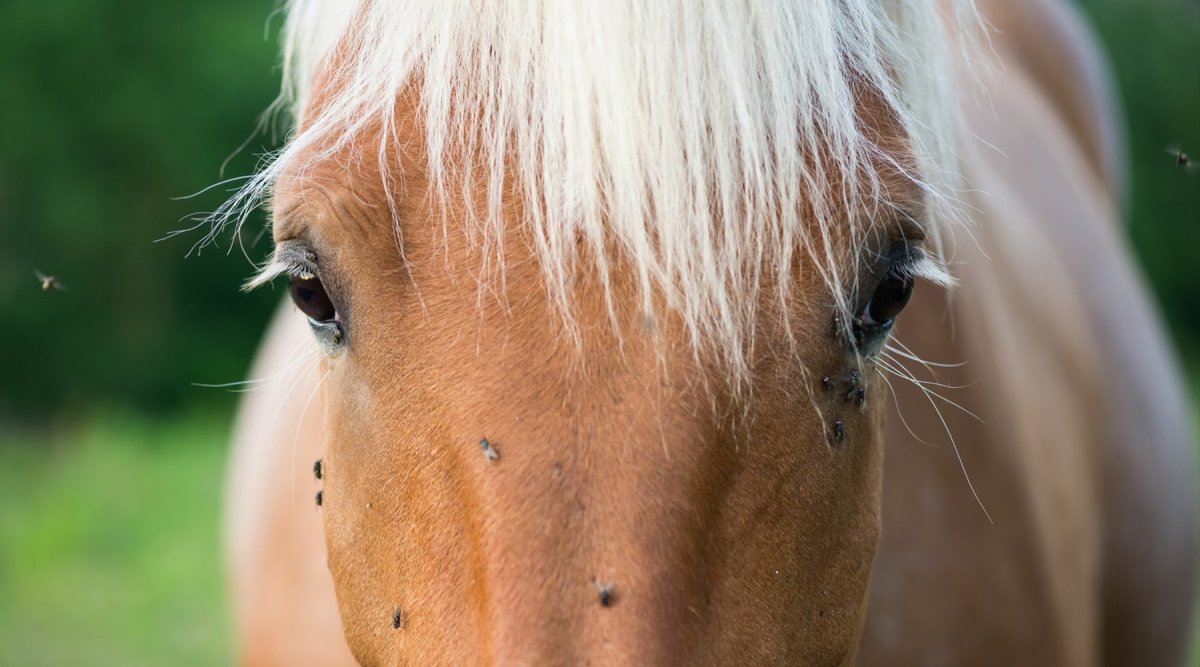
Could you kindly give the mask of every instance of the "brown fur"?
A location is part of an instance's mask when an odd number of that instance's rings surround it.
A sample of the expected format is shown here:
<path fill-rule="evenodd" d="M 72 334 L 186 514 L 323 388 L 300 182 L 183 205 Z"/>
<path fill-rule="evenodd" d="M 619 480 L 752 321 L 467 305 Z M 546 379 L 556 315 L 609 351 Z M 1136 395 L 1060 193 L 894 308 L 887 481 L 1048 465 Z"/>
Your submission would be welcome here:
<path fill-rule="evenodd" d="M 243 664 L 351 664 L 345 641 L 362 664 L 851 664 L 886 664 L 1109 665 L 1179 663 L 1186 631 L 1195 554 L 1195 504 L 1182 395 L 1165 343 L 1118 237 L 1108 171 L 1095 169 L 1104 123 L 1085 124 L 1087 94 L 1047 94 L 1042 81 L 1073 81 L 1026 64 L 1072 63 L 1036 54 L 1014 28 L 996 40 L 1008 68 L 984 75 L 996 111 L 980 109 L 970 128 L 1002 151 L 963 155 L 974 185 L 992 196 L 977 199 L 976 244 L 961 233 L 953 255 L 962 286 L 949 298 L 923 285 L 902 320 L 898 339 L 929 359 L 968 364 L 939 371 L 940 380 L 965 389 L 938 390 L 981 416 L 981 424 L 952 407 L 942 407 L 992 524 L 972 498 L 939 422 L 915 387 L 893 378 L 900 413 L 916 433 L 938 446 L 917 443 L 894 413 L 881 376 L 872 372 L 863 409 L 822 388 L 819 377 L 847 371 L 852 362 L 831 333 L 833 310 L 815 293 L 795 308 L 796 356 L 791 356 L 766 305 L 756 343 L 754 400 L 733 401 L 713 364 L 695 359 L 684 344 L 656 349 L 656 340 L 681 340 L 678 323 L 619 308 L 620 339 L 612 333 L 600 285 L 582 279 L 575 289 L 581 348 L 564 337 L 520 227 L 509 229 L 506 284 L 478 294 L 478 251 L 456 230 L 444 231 L 425 196 L 420 128 L 402 119 L 397 165 L 403 260 L 372 168 L 341 158 L 281 181 L 275 239 L 307 236 L 345 306 L 351 349 L 304 376 L 286 400 L 273 388 L 247 403 L 231 467 L 230 538 Z M 305 326 L 292 314 L 271 332 L 257 374 L 279 368 Z M 324 548 L 310 497 L 323 489 Z M 326 548 L 342 624 L 332 617 Z M 317 484 L 309 472 L 315 457 L 324 456 L 325 478 Z M 828 437 L 834 419 L 844 421 L 844 442 Z M 631 285 L 617 283 L 617 303 L 630 303 Z M 597 585 L 612 584 L 609 606 L 601 605 Z M 485 458 L 479 439 L 488 438 L 500 458 Z M 886 115 L 867 115 L 884 132 Z M 520 200 L 505 207 L 519 220 Z"/>

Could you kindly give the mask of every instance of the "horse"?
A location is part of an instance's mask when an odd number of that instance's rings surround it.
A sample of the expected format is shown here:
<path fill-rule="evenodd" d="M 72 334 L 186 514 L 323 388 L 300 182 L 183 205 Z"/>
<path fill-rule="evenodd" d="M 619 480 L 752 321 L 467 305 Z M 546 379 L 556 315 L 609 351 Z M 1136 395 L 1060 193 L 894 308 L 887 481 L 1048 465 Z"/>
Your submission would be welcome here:
<path fill-rule="evenodd" d="M 290 293 L 266 333 L 234 433 L 225 505 L 225 543 L 241 665 L 442 664 L 1181 665 L 1194 601 L 1197 531 L 1191 436 L 1175 360 L 1123 237 L 1124 145 L 1102 53 L 1067 1 L 811 0 L 560 3 L 290 0 L 284 38 L 284 104 L 295 113 L 296 134 L 213 223 L 238 222 L 269 194 L 275 250 L 251 285 L 287 278 Z"/>

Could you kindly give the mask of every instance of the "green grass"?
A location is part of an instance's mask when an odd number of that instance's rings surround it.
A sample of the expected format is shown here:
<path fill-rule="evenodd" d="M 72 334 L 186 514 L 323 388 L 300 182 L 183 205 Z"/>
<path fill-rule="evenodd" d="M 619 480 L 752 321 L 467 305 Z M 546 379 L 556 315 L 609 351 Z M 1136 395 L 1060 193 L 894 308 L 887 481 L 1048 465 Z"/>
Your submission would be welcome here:
<path fill-rule="evenodd" d="M 48 436 L 0 436 L 0 663 L 25 667 L 100 666 L 224 665 L 232 664 L 218 541 L 218 525 L 228 420 L 195 418 L 155 425 L 127 416 L 94 419 L 87 427 Z"/>

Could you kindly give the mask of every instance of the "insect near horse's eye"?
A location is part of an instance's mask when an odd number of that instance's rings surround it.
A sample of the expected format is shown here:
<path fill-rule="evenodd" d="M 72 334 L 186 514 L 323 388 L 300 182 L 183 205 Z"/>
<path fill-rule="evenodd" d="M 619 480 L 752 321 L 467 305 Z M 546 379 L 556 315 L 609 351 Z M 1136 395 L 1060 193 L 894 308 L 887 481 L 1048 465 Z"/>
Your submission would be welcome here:
<path fill-rule="evenodd" d="M 319 278 L 313 277 L 306 278 L 294 275 L 290 277 L 289 292 L 294 303 L 301 311 L 313 321 L 317 323 L 333 321 L 337 316 L 337 311 L 327 293 Z"/>

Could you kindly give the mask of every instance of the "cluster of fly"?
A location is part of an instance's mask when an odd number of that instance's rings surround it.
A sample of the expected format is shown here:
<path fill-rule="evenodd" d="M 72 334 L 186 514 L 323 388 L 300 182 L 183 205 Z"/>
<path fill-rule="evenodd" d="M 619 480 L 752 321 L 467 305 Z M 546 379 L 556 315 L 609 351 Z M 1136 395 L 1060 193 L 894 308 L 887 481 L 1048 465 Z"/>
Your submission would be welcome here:
<path fill-rule="evenodd" d="M 317 459 L 313 465 L 313 474 L 315 479 L 319 481 L 323 479 L 324 473 L 322 459 Z M 318 507 L 322 506 L 323 502 L 323 490 L 317 490 L 315 496 L 315 502 Z"/>
<path fill-rule="evenodd" d="M 861 373 L 858 369 L 852 369 L 836 380 L 830 376 L 823 376 L 821 380 L 822 387 L 827 393 L 835 390 L 840 382 L 845 390 L 844 398 L 846 402 L 854 401 L 859 407 L 865 403 L 866 393 L 862 380 Z"/>
<path fill-rule="evenodd" d="M 837 391 L 843 398 L 844 402 L 853 402 L 858 406 L 865 405 L 866 393 L 860 369 L 855 368 L 835 378 L 827 375 L 821 378 L 820 383 L 825 392 L 830 393 Z M 844 441 L 846 432 L 845 423 L 842 419 L 837 419 L 832 424 L 830 437 L 834 443 L 840 443 Z"/>

